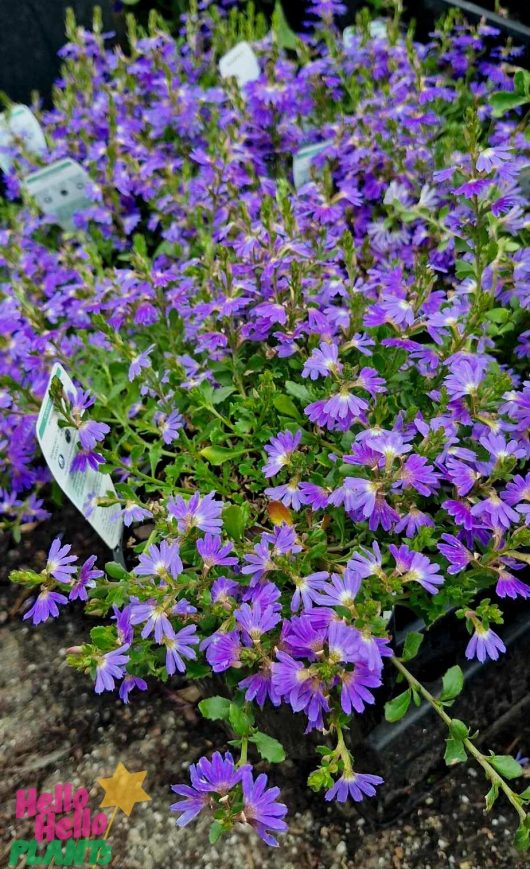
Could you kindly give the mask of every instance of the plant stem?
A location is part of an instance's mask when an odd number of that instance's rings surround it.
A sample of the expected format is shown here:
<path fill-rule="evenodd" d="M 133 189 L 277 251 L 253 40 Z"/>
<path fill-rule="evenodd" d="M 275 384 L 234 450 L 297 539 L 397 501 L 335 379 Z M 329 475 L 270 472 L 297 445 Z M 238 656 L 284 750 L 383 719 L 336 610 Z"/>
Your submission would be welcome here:
<path fill-rule="evenodd" d="M 526 821 L 526 813 L 517 796 L 505 781 L 490 764 L 487 758 L 474 744 L 467 736 L 462 741 L 466 749 L 475 759 L 484 770 L 486 775 L 492 783 L 501 789 L 515 809 L 522 823 Z M 409 671 L 398 658 L 393 656 L 389 659 L 399 672 L 404 676 L 410 687 L 417 691 L 431 706 L 437 714 L 450 729 L 453 720 L 445 711 L 440 701 L 431 694 Z"/>

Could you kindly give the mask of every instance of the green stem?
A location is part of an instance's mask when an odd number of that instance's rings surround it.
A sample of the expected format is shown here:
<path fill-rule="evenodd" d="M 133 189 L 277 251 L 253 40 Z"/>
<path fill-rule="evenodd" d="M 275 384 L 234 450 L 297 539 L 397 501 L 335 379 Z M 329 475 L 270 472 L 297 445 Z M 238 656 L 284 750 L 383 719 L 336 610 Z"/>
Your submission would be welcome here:
<path fill-rule="evenodd" d="M 526 821 L 526 813 L 519 801 L 517 796 L 505 781 L 490 764 L 487 758 L 474 744 L 467 736 L 462 741 L 466 749 L 475 759 L 483 769 L 486 775 L 492 783 L 502 790 L 515 809 L 522 823 Z M 431 706 L 444 723 L 450 728 L 453 720 L 445 711 L 440 701 L 431 694 L 409 671 L 397 657 L 391 657 L 391 662 L 404 677 L 411 688 L 418 692 Z"/>

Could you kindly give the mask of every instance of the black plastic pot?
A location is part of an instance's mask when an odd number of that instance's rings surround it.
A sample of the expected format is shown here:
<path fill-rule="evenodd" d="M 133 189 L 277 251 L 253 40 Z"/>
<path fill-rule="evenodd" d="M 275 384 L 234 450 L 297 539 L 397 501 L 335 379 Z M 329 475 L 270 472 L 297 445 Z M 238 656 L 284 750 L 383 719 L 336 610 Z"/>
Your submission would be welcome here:
<path fill-rule="evenodd" d="M 102 10 L 104 29 L 109 32 L 116 28 L 112 0 L 37 0 L 0 0 L 0 88 L 12 101 L 29 104 L 32 90 L 37 90 L 43 99 L 44 106 L 50 106 L 52 86 L 59 74 L 60 62 L 57 53 L 66 41 L 65 26 L 65 14 L 68 7 L 73 8 L 77 22 L 89 29 L 92 23 L 94 6 L 99 6 Z"/>

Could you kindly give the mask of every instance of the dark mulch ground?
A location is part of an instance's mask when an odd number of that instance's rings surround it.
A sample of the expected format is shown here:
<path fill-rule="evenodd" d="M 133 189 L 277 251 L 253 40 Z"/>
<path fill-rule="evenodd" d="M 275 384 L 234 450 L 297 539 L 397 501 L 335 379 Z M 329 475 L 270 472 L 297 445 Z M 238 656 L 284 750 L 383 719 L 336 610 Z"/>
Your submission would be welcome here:
<path fill-rule="evenodd" d="M 111 696 L 96 697 L 88 680 L 65 665 L 65 648 L 86 640 L 91 622 L 72 606 L 57 622 L 34 629 L 21 622 L 21 612 L 13 613 L 20 591 L 5 582 L 10 569 L 24 565 L 41 568 L 52 536 L 63 531 L 80 557 L 98 551 L 104 561 L 109 556 L 72 509 L 66 507 L 53 521 L 28 533 L 18 548 L 0 540 L 0 806 L 0 865 L 7 865 L 10 843 L 15 838 L 33 838 L 30 823 L 15 820 L 15 793 L 18 788 L 52 789 L 57 782 L 68 782 L 91 789 L 91 806 L 95 809 L 102 793 L 95 779 L 110 774 L 119 760 L 132 770 L 148 769 L 145 785 L 153 800 L 137 807 L 129 820 L 122 815 L 115 823 L 110 837 L 114 856 L 111 865 L 123 869 L 162 869 L 180 867 L 283 867 L 338 869 L 357 866 L 432 869 L 446 865 L 469 869 L 528 866 L 510 845 L 516 821 L 511 808 L 500 799 L 492 815 L 483 813 L 484 780 L 471 765 L 457 767 L 430 787 L 410 813 L 385 827 L 375 827 L 353 809 L 344 815 L 307 790 L 301 765 L 287 764 L 270 772 L 291 809 L 290 830 L 278 850 L 265 849 L 253 834 L 242 828 L 214 846 L 207 844 L 207 825 L 203 820 L 179 831 L 167 809 L 171 801 L 170 784 L 185 780 L 187 765 L 200 755 L 225 745 L 226 735 L 196 714 L 197 687 L 178 680 L 155 687 L 126 706 Z M 502 754 L 513 746 L 530 749 L 530 724 L 524 706 L 501 727 L 491 729 L 488 746 Z M 492 694 L 503 708 L 510 689 L 505 677 L 497 678 L 492 667 Z M 517 648 L 512 654 L 514 666 L 517 661 Z"/>

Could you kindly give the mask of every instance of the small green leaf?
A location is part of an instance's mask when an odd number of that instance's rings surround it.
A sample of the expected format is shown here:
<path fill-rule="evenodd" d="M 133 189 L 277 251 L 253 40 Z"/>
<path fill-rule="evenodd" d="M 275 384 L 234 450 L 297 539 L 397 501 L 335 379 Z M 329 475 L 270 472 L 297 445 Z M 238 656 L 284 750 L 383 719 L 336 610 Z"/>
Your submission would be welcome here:
<path fill-rule="evenodd" d="M 221 403 L 232 394 L 235 392 L 235 387 L 224 386 L 226 387 L 221 387 L 214 390 L 211 399 L 213 406 Z"/>
<path fill-rule="evenodd" d="M 521 776 L 523 771 L 521 766 L 511 755 L 494 755 L 487 757 L 488 761 L 500 775 L 509 780 Z"/>
<path fill-rule="evenodd" d="M 116 648 L 116 632 L 113 626 L 98 626 L 90 629 L 90 637 L 93 644 L 100 650 L 106 652 Z"/>
<path fill-rule="evenodd" d="M 291 398 L 287 395 L 280 394 L 273 397 L 273 405 L 278 412 L 286 416 L 296 419 L 300 419 L 300 413 Z"/>
<path fill-rule="evenodd" d="M 451 737 L 446 740 L 446 748 L 444 756 L 444 760 L 448 766 L 451 766 L 467 760 L 467 756 L 464 745 L 462 741 Z"/>
<path fill-rule="evenodd" d="M 385 718 L 388 722 L 393 723 L 401 719 L 406 713 L 409 707 L 411 699 L 411 691 L 410 688 L 404 692 L 385 704 Z"/>
<path fill-rule="evenodd" d="M 442 692 L 439 699 L 443 702 L 449 702 L 453 700 L 459 695 L 463 688 L 464 682 L 464 678 L 462 669 L 457 664 L 448 670 L 443 677 L 442 681 L 443 685 Z"/>
<path fill-rule="evenodd" d="M 200 455 L 207 459 L 212 465 L 219 466 L 226 462 L 237 458 L 244 454 L 245 451 L 241 449 L 234 449 L 217 446 L 212 446 L 204 448 L 200 451 Z"/>
<path fill-rule="evenodd" d="M 492 809 L 495 802 L 499 794 L 499 790 L 498 785 L 494 783 L 486 795 L 485 799 L 486 807 L 486 811 L 490 811 Z"/>
<path fill-rule="evenodd" d="M 120 580 L 128 577 L 128 573 L 124 567 L 116 562 L 109 562 L 105 564 L 105 571 L 111 578 Z"/>
<path fill-rule="evenodd" d="M 285 751 L 281 743 L 274 738 L 258 730 L 249 740 L 254 743 L 258 751 L 262 758 L 272 763 L 279 763 L 284 761 L 286 756 Z"/>
<path fill-rule="evenodd" d="M 208 839 L 210 844 L 215 844 L 223 833 L 223 825 L 217 821 L 214 821 L 211 825 L 209 831 Z"/>
<path fill-rule="evenodd" d="M 463 740 L 468 737 L 469 733 L 469 729 L 465 723 L 458 719 L 452 719 L 450 726 L 450 730 L 452 737 L 458 740 Z"/>
<path fill-rule="evenodd" d="M 522 822 L 516 832 L 514 839 L 514 844 L 517 850 L 524 851 L 528 850 L 530 846 L 530 816 L 527 816 L 526 820 Z"/>
<path fill-rule="evenodd" d="M 285 388 L 288 393 L 298 399 L 302 402 L 306 403 L 310 401 L 311 395 L 307 387 L 302 384 L 299 384 L 289 380 L 285 384 Z"/>
<path fill-rule="evenodd" d="M 235 540 L 239 540 L 242 538 L 246 523 L 245 511 L 239 505 L 230 505 L 222 513 L 223 523 L 226 533 Z"/>
<path fill-rule="evenodd" d="M 236 735 L 241 737 L 249 735 L 253 722 L 253 716 L 242 707 L 235 703 L 230 703 L 229 710 L 229 718 L 230 724 Z"/>
<path fill-rule="evenodd" d="M 526 801 L 530 801 L 530 786 L 529 786 L 519 795 L 523 801 L 528 802 Z"/>
<path fill-rule="evenodd" d="M 407 634 L 404 645 L 402 660 L 407 661 L 411 660 L 416 656 L 424 638 L 422 633 L 412 631 Z"/>
<path fill-rule="evenodd" d="M 213 696 L 215 697 L 205 699 L 199 702 L 198 707 L 203 717 L 209 720 L 228 720 L 230 708 L 230 701 L 224 697 L 218 696 Z"/>

